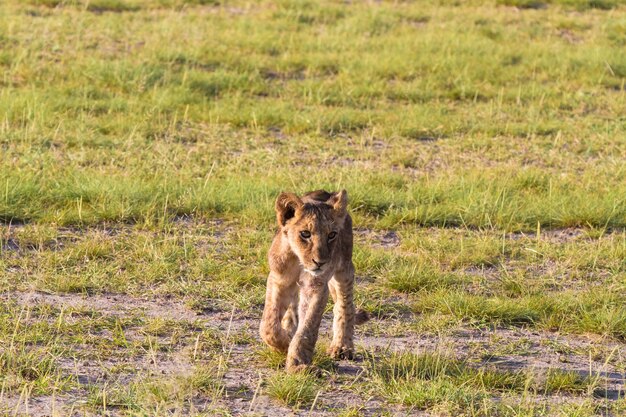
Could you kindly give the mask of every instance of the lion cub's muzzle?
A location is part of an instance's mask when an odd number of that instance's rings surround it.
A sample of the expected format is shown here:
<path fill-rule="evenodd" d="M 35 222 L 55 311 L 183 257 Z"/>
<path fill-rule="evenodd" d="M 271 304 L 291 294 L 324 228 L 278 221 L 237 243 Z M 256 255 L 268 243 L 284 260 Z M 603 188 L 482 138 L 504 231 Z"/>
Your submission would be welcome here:
<path fill-rule="evenodd" d="M 304 266 L 304 270 L 314 276 L 318 276 L 323 274 L 324 272 L 328 271 L 330 262 L 329 261 L 329 260 L 318 261 L 314 259 L 312 259 L 312 265 L 302 265 Z"/>

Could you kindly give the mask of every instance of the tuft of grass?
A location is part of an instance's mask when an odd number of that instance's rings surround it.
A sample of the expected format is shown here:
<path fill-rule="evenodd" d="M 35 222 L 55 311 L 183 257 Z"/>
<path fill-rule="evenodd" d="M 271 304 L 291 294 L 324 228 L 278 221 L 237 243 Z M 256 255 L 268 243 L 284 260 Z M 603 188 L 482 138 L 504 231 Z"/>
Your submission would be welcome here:
<path fill-rule="evenodd" d="M 284 367 L 286 359 L 286 355 L 271 348 L 265 345 L 262 345 L 255 350 L 255 352 L 263 364 L 268 367 L 272 369 L 277 370 Z"/>
<path fill-rule="evenodd" d="M 387 277 L 387 285 L 391 288 L 398 291 L 409 293 L 435 289 L 459 287 L 464 279 L 454 274 L 447 272 L 442 272 L 431 266 L 418 261 L 414 263 L 405 263 L 401 266 L 389 266 L 387 270 L 381 272 L 382 275 Z"/>
<path fill-rule="evenodd" d="M 51 393 L 68 389 L 71 387 L 74 381 L 70 376 L 64 375 L 59 368 L 54 358 L 53 352 L 50 348 L 28 349 L 24 346 L 20 347 L 15 346 L 0 352 L 0 381 L 5 392 L 19 392 L 25 388 L 33 395 L 51 394 Z"/>
<path fill-rule="evenodd" d="M 457 413 L 463 410 L 477 410 L 484 395 L 473 388 L 465 386 L 458 379 L 463 372 L 464 365 L 460 362 L 438 353 L 426 353 L 417 355 L 410 353 L 394 353 L 384 357 L 371 355 L 367 356 L 368 368 L 377 387 L 379 392 L 390 401 L 421 409 L 441 409 L 451 413 Z"/>
<path fill-rule="evenodd" d="M 192 374 L 186 377 L 182 378 L 181 385 L 181 390 L 188 390 L 194 396 L 199 394 L 205 396 L 212 396 L 219 395 L 224 388 L 222 383 L 219 377 L 219 373 L 212 367 L 206 365 L 202 365 L 195 368 Z"/>
<path fill-rule="evenodd" d="M 310 407 L 321 388 L 315 376 L 308 373 L 287 374 L 281 371 L 278 371 L 270 376 L 266 382 L 267 384 L 266 391 L 269 396 L 285 404 L 295 408 Z"/>
<path fill-rule="evenodd" d="M 535 377 L 531 373 L 524 370 L 514 371 L 500 371 L 495 369 L 483 368 L 479 369 L 467 368 L 458 377 L 459 381 L 464 381 L 467 385 L 472 386 L 480 390 L 487 392 L 507 392 L 522 393 L 530 391 L 535 387 Z"/>
<path fill-rule="evenodd" d="M 439 353 L 425 353 L 417 355 L 410 353 L 402 353 L 394 352 L 390 355 L 381 357 L 369 354 L 366 357 L 370 372 L 376 377 L 385 382 L 392 382 L 402 380 L 432 380 L 444 376 L 459 375 L 462 369 L 462 364 Z"/>
<path fill-rule="evenodd" d="M 110 12 L 118 13 L 136 11 L 140 10 L 140 6 L 132 3 L 134 2 L 126 0 L 91 0 L 85 3 L 87 11 L 99 13 Z"/>
<path fill-rule="evenodd" d="M 427 382 L 421 381 L 408 383 L 404 382 L 392 385 L 387 393 L 387 397 L 398 403 L 408 406 L 423 410 L 430 409 L 441 410 L 448 413 L 475 413 L 479 411 L 481 407 L 484 394 L 461 386 L 456 386 L 452 382 L 444 380 L 440 380 L 433 382 Z"/>
<path fill-rule="evenodd" d="M 578 372 L 573 371 L 549 370 L 544 384 L 544 392 L 547 394 L 566 393 L 575 394 L 588 393 L 592 391 L 595 385 L 594 381 L 592 378 L 585 376 Z"/>
<path fill-rule="evenodd" d="M 216 368 L 208 366 L 195 367 L 190 375 L 183 376 L 179 375 L 172 379 L 152 377 L 141 373 L 129 384 L 116 383 L 100 385 L 90 385 L 88 390 L 87 405 L 91 410 L 101 412 L 111 409 L 118 409 L 127 412 L 145 412 L 156 413 L 164 407 L 179 412 L 188 411 L 190 402 L 200 396 L 207 399 L 213 399 L 219 397 L 224 389 Z"/>
<path fill-rule="evenodd" d="M 337 414 L 337 417 L 363 417 L 364 415 L 361 408 L 352 407 L 344 409 Z"/>
<path fill-rule="evenodd" d="M 517 7 L 523 9 L 541 9 L 547 7 L 548 3 L 547 1 L 531 0 L 498 0 L 496 4 Z"/>
<path fill-rule="evenodd" d="M 86 400 L 87 407 L 96 410 L 106 410 L 108 406 L 123 410 L 138 410 L 140 408 L 135 397 L 135 387 L 133 386 L 126 387 L 116 384 L 103 386 L 95 385 L 89 385 Z"/>

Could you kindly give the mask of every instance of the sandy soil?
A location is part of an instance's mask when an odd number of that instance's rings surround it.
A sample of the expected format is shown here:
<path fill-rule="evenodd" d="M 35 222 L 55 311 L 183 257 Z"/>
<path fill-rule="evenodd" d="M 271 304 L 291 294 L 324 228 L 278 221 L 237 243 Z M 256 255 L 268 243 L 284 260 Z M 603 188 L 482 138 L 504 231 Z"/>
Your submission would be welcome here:
<path fill-rule="evenodd" d="M 357 330 L 357 344 L 363 349 L 385 352 L 400 351 L 422 352 L 436 350 L 447 351 L 460 358 L 467 358 L 475 367 L 488 366 L 503 369 L 517 369 L 530 368 L 540 371 L 554 368 L 578 372 L 584 375 L 600 375 L 605 381 L 602 395 L 609 399 L 616 399 L 624 393 L 625 371 L 602 358 L 595 359 L 584 353 L 599 347 L 618 355 L 622 354 L 624 345 L 614 341 L 603 340 L 596 336 L 567 336 L 554 333 L 538 332 L 518 328 L 476 329 L 462 329 L 439 335 L 426 334 L 422 335 L 409 334 L 392 337 L 382 334 L 377 329 L 391 325 L 376 319 Z M 257 347 L 247 344 L 232 344 L 227 347 L 228 369 L 224 377 L 225 393 L 218 401 L 200 398 L 195 404 L 198 411 L 224 409 L 235 415 L 266 416 L 329 416 L 346 407 L 360 407 L 365 415 L 372 416 L 387 411 L 394 415 L 425 415 L 421 412 L 386 405 L 381 399 L 363 397 L 342 388 L 365 372 L 361 362 L 340 361 L 337 376 L 331 376 L 330 388 L 319 395 L 313 410 L 294 411 L 273 401 L 263 394 L 262 381 L 268 374 L 267 368 L 258 366 L 258 357 L 250 352 Z M 5 293 L 0 295 L 2 302 L 12 301 L 22 305 L 50 304 L 58 308 L 70 307 L 94 310 L 106 316 L 128 317 L 140 314 L 146 317 L 158 317 L 192 323 L 200 329 L 209 328 L 219 332 L 226 339 L 231 335 L 243 333 L 258 339 L 256 333 L 259 317 L 239 311 L 195 313 L 178 301 L 163 299 L 139 299 L 124 295 L 110 294 L 86 296 L 73 294 L 62 295 L 34 293 Z M 68 374 L 75 375 L 81 384 L 96 384 L 111 383 L 109 369 L 123 365 L 134 371 L 118 376 L 117 383 L 126 383 L 138 373 L 145 375 L 184 375 L 193 369 L 187 353 L 181 350 L 156 358 L 147 355 L 136 357 L 115 356 L 103 362 L 60 360 L 61 367 Z M 25 402 L 14 396 L 2 399 L 4 410 L 36 416 L 81 414 L 76 411 L 84 401 L 84 392 L 75 390 L 52 397 L 34 397 Z M 321 330 L 322 337 L 330 337 L 330 320 L 326 317 Z M 540 399 L 559 402 L 568 399 L 560 395 Z M 385 320 L 418 320 L 419 317 L 404 316 Z M 127 337 L 134 337 L 132 332 L 128 332 Z"/>

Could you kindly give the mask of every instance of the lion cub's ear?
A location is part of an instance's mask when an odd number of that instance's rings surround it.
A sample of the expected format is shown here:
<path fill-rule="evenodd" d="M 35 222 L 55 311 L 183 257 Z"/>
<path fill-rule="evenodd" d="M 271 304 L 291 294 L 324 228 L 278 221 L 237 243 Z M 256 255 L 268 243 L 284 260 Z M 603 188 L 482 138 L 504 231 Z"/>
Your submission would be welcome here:
<path fill-rule="evenodd" d="M 277 221 L 280 226 L 284 226 L 288 220 L 294 217 L 296 212 L 301 208 L 303 204 L 301 200 L 296 194 L 283 192 L 278 197 L 275 204 L 275 209 L 277 217 Z"/>
<path fill-rule="evenodd" d="M 340 191 L 333 194 L 327 202 L 332 206 L 335 213 L 336 217 L 341 218 L 345 217 L 347 214 L 347 210 L 348 200 L 347 191 L 344 189 Z"/>

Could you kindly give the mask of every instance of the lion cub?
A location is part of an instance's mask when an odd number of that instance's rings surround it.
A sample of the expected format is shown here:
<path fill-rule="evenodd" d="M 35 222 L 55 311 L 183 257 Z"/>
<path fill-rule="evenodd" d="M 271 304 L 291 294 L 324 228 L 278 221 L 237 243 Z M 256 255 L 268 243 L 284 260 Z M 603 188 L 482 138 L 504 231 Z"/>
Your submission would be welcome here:
<path fill-rule="evenodd" d="M 353 239 L 351 218 L 347 211 L 347 194 L 345 190 L 331 193 L 319 189 L 299 197 L 291 193 L 281 193 L 276 201 L 275 208 L 279 229 L 274 238 L 269 253 L 269 272 L 264 312 L 260 326 L 260 335 L 265 342 L 274 349 L 287 354 L 286 368 L 290 372 L 306 369 L 311 363 L 321 320 L 330 293 L 334 302 L 333 340 L 329 350 L 330 355 L 335 358 L 352 358 L 354 352 L 353 337 L 355 318 L 355 309 L 353 301 L 354 269 L 352 261 Z"/>

